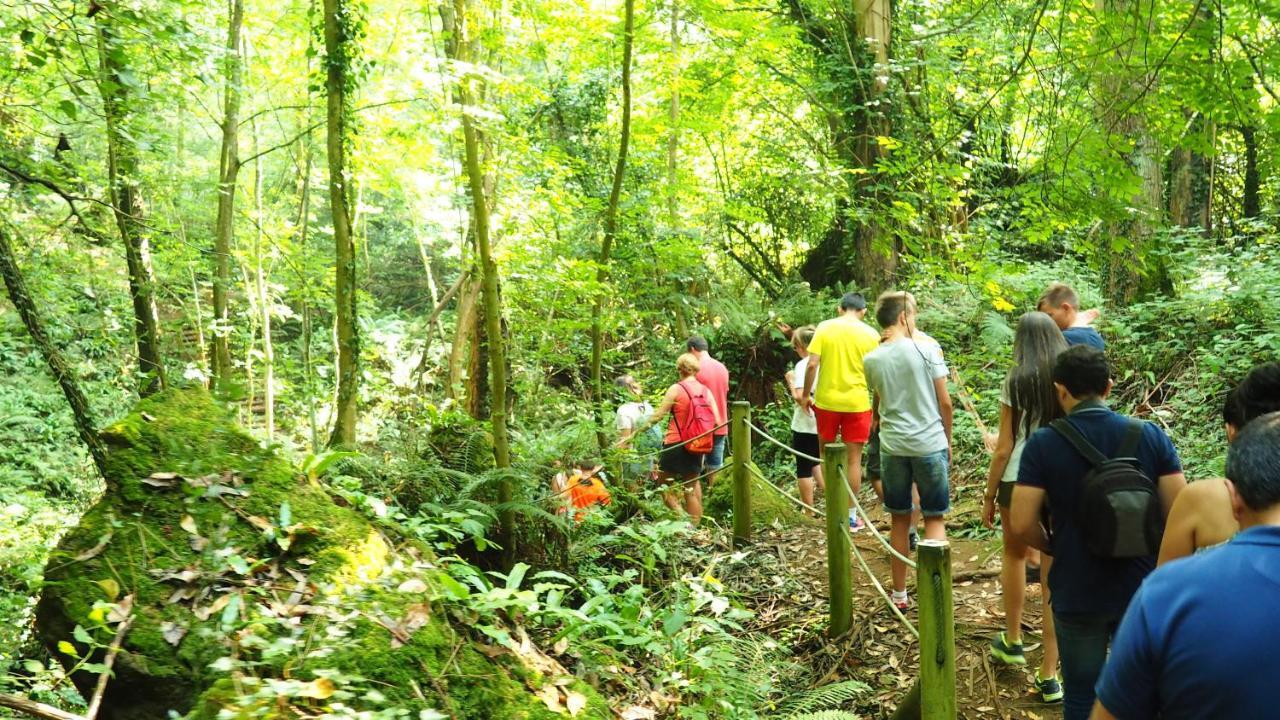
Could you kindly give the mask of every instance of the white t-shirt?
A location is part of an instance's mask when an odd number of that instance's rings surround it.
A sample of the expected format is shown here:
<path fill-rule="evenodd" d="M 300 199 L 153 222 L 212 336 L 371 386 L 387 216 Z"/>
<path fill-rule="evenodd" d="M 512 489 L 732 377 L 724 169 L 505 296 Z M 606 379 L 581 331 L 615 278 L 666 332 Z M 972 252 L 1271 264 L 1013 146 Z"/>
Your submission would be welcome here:
<path fill-rule="evenodd" d="M 793 402 L 793 413 L 791 428 L 794 432 L 817 434 L 816 418 L 808 409 L 801 408 L 799 404 Z M 803 391 L 808 364 L 807 356 L 796 363 L 793 373 L 792 388 Z M 815 387 L 816 385 L 816 372 L 815 374 Z"/>
<path fill-rule="evenodd" d="M 635 401 L 622 404 L 616 411 L 616 427 L 619 432 L 633 430 L 644 423 L 653 413 L 653 407 L 646 401 Z"/>
<path fill-rule="evenodd" d="M 1023 424 L 1021 418 L 1014 417 L 1015 443 L 1003 476 L 1000 482 L 1016 482 L 1021 459 L 1028 435 L 1023 433 Z M 1001 385 L 999 403 L 1014 409 L 1017 416 L 1017 410 L 1012 403 L 1008 376 Z M 1036 424 L 1031 428 L 1032 432 L 1040 427 L 1040 424 Z"/>

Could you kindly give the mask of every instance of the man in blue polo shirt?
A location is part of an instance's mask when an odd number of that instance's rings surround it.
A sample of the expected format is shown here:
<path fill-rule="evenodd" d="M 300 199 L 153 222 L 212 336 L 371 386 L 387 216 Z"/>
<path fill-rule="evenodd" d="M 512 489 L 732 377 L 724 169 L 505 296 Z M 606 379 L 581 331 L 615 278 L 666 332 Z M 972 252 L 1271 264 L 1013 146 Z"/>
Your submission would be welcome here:
<path fill-rule="evenodd" d="M 1057 430 L 1045 426 L 1031 435 L 1025 446 L 1010 510 L 1010 531 L 1025 542 L 1054 556 L 1048 580 L 1053 599 L 1054 620 L 1059 644 L 1064 692 L 1064 720 L 1086 720 L 1093 704 L 1095 684 L 1105 662 L 1108 645 L 1135 591 L 1155 566 L 1155 555 L 1122 559 L 1100 557 L 1090 552 L 1075 512 L 1080 500 L 1083 479 L 1091 465 Z M 1114 458 L 1125 437 L 1132 420 L 1109 409 L 1104 402 L 1113 385 L 1104 353 L 1088 345 L 1078 345 L 1063 351 L 1055 362 L 1052 379 L 1067 421 L 1102 454 Z M 1143 472 L 1157 483 L 1165 515 L 1185 481 L 1178 456 L 1169 438 L 1158 426 L 1144 422 L 1136 457 Z M 1051 510 L 1052 542 L 1041 522 L 1041 510 L 1047 506 Z"/>
<path fill-rule="evenodd" d="M 1073 346 L 1083 344 L 1105 351 L 1105 343 L 1100 333 L 1091 324 L 1098 316 L 1097 308 L 1081 313 L 1079 297 L 1076 291 L 1068 285 L 1054 282 L 1050 285 L 1038 299 L 1037 310 L 1048 314 L 1057 324 L 1068 344 Z"/>
<path fill-rule="evenodd" d="M 1280 588 L 1280 413 L 1272 413 L 1249 422 L 1229 449 L 1226 470 L 1234 512 L 1242 530 L 1224 547 L 1169 563 L 1150 576 L 1133 599 L 1116 636 L 1110 660 L 1097 688 L 1098 702 L 1091 717 L 1100 720 L 1158 718 L 1165 720 L 1276 717 L 1278 705 L 1273 681 L 1280 676 L 1280 626 L 1275 621 L 1277 592 Z"/>

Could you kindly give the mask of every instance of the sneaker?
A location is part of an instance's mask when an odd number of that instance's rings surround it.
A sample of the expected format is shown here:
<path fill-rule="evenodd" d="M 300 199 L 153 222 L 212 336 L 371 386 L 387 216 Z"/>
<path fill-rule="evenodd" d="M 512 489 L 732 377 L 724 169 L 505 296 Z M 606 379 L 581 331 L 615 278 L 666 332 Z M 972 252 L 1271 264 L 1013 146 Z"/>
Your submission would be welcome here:
<path fill-rule="evenodd" d="M 909 551 L 913 553 L 916 551 L 918 542 L 918 535 L 915 531 L 910 532 L 908 537 Z"/>
<path fill-rule="evenodd" d="M 865 525 L 861 519 L 861 518 L 855 515 L 851 515 L 849 521 L 849 528 L 851 533 L 856 533 L 864 529 Z"/>
<path fill-rule="evenodd" d="M 909 607 L 909 599 L 906 593 L 904 592 L 900 595 L 893 591 L 890 596 L 892 602 L 899 611 L 906 611 Z"/>
<path fill-rule="evenodd" d="M 1021 642 L 1014 644 L 1007 641 L 1005 634 L 1002 630 L 990 643 L 990 654 L 992 658 L 1006 665 L 1026 665 L 1026 660 Z"/>
<path fill-rule="evenodd" d="M 1040 695 L 1043 702 L 1052 704 L 1061 702 L 1064 695 L 1063 689 L 1060 681 L 1057 676 L 1052 676 L 1046 679 L 1041 678 L 1039 671 L 1035 672 L 1035 682 L 1037 690 Z"/>

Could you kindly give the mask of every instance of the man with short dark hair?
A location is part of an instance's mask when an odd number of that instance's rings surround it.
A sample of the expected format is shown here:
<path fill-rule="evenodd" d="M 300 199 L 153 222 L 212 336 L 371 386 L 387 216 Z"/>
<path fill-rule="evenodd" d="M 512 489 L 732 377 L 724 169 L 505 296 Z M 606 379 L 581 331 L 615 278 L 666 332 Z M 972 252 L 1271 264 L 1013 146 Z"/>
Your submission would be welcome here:
<path fill-rule="evenodd" d="M 1091 716 L 1096 720 L 1159 718 L 1163 720 L 1276 717 L 1276 692 L 1269 682 L 1280 675 L 1280 625 L 1276 625 L 1274 599 L 1280 577 L 1280 413 L 1272 413 L 1248 422 L 1229 449 L 1226 470 L 1233 510 L 1242 530 L 1227 545 L 1212 552 L 1181 559 L 1164 566 L 1147 578 L 1133 599 L 1117 633 L 1111 655 L 1097 688 L 1098 699 Z"/>
<path fill-rule="evenodd" d="M 817 422 L 819 439 L 824 444 L 834 442 L 839 436 L 848 448 L 846 472 L 851 492 L 856 494 L 861 489 L 861 463 L 863 446 L 867 442 L 872 424 L 871 402 L 862 359 L 879 345 L 879 335 L 860 319 L 866 312 L 866 299 L 859 293 L 847 293 L 840 300 L 838 317 L 820 322 L 808 347 L 810 360 L 806 370 L 800 404 L 804 409 L 813 409 Z M 852 508 L 849 517 L 850 529 L 856 532 L 863 526 Z M 834 482 L 837 476 L 825 467 L 824 474 L 828 482 Z"/>
<path fill-rule="evenodd" d="M 1088 528 L 1081 525 L 1077 512 L 1083 493 L 1083 480 L 1093 467 L 1058 429 L 1048 426 L 1035 431 L 1026 442 L 1010 507 L 1010 531 L 1029 545 L 1053 555 L 1054 560 L 1048 580 L 1053 599 L 1054 620 L 1059 644 L 1064 692 L 1064 720 L 1086 720 L 1095 699 L 1093 689 L 1105 661 L 1108 645 L 1134 592 L 1155 566 L 1155 554 L 1129 558 L 1102 557 L 1091 552 L 1087 544 Z M 1105 355 L 1091 346 L 1079 345 L 1062 352 L 1055 362 L 1052 378 L 1068 424 L 1104 457 L 1115 458 L 1134 421 L 1109 409 L 1104 402 L 1113 385 Z M 1155 483 L 1164 516 L 1185 483 L 1179 457 L 1167 435 L 1155 424 L 1142 422 L 1134 457 L 1143 475 Z M 1041 512 L 1046 506 L 1051 509 L 1052 541 L 1041 522 Z"/>
<path fill-rule="evenodd" d="M 695 335 L 689 337 L 686 344 L 688 352 L 696 356 L 700 363 L 696 379 L 710 390 L 717 406 L 726 419 L 728 415 L 728 403 L 729 373 L 725 365 L 711 356 L 707 340 L 701 336 Z M 729 431 L 727 424 L 716 429 L 713 434 L 714 442 L 712 452 L 704 457 L 703 470 L 708 473 L 706 480 L 708 488 L 715 482 L 717 472 L 723 464 L 726 442 Z"/>
<path fill-rule="evenodd" d="M 1056 282 L 1048 286 L 1037 302 L 1037 310 L 1048 314 L 1058 325 L 1069 345 L 1088 345 L 1105 352 L 1105 343 L 1100 333 L 1089 324 L 1099 315 L 1096 309 L 1081 313 L 1078 293 L 1066 284 Z"/>

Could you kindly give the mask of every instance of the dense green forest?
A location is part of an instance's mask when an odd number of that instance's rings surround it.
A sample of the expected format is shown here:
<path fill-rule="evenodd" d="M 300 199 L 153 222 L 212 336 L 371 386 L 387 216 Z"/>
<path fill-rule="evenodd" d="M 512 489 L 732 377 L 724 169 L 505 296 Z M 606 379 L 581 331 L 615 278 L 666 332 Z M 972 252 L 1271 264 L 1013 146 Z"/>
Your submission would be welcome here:
<path fill-rule="evenodd" d="M 786 438 L 792 410 L 783 377 L 796 360 L 781 329 L 829 318 L 843 292 L 913 291 L 923 327 L 945 348 L 957 399 L 950 531 L 974 573 L 973 605 L 1000 540 L 977 519 L 988 459 L 981 433 L 994 423 L 1016 322 L 1051 281 L 1070 282 L 1100 315 L 1117 381 L 1114 403 L 1167 429 L 1191 477 L 1220 475 L 1226 449 L 1218 413 L 1225 390 L 1255 364 L 1280 357 L 1280 9 L 1276 0 L 920 0 L 445 0 L 437 4 L 391 0 L 2 0 L 0 71 L 0 313 L 0 691 L 88 718 L 554 718 L 887 717 L 913 679 L 918 647 L 870 593 L 856 609 L 854 639 L 826 637 L 823 529 L 762 483 L 754 487 L 754 544 L 732 546 L 729 480 L 716 480 L 700 527 L 664 507 L 655 486 L 610 481 L 614 504 L 579 521 L 557 512 L 550 480 L 563 465 L 597 460 L 618 476 L 615 376 L 632 374 L 656 406 L 690 334 L 704 335 L 760 427 Z M 1046 717 L 1055 711 L 1023 702 L 1021 676 L 986 679 L 977 631 L 957 635 L 960 656 L 973 655 L 961 716 Z M 795 492 L 790 456 L 757 438 L 753 461 L 771 481 Z"/>

